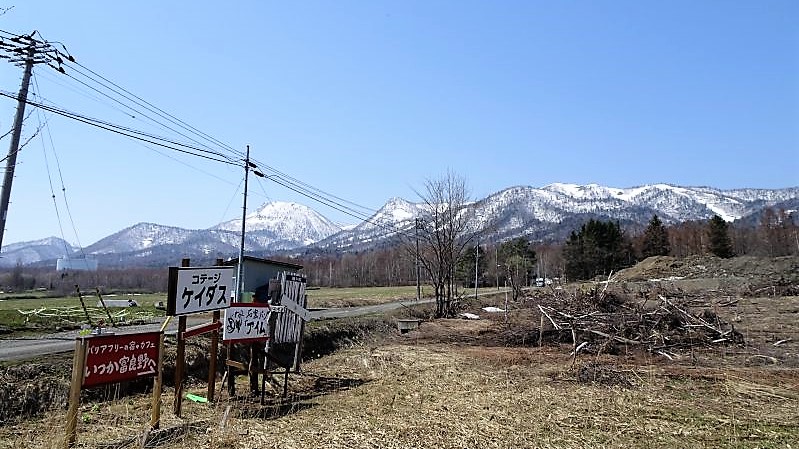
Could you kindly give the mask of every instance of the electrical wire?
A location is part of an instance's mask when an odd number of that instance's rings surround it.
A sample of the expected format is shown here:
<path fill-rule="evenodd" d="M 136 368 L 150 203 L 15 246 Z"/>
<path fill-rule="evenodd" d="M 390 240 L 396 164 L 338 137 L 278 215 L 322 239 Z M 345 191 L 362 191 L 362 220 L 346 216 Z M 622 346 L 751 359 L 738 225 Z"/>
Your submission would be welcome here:
<path fill-rule="evenodd" d="M 129 106 L 94 87 L 80 80 L 68 73 L 65 75 L 74 80 L 80 84 L 92 90 L 118 104 L 134 113 L 133 117 L 136 118 L 142 116 L 159 126 L 175 133 L 199 146 L 204 147 L 205 145 L 201 142 L 151 117 L 145 113 Z M 213 152 L 217 154 L 222 154 L 218 152 L 208 149 L 209 152 Z"/>
<path fill-rule="evenodd" d="M 312 195 L 287 183 L 279 181 L 275 178 L 272 177 L 267 179 L 292 191 L 329 207 L 345 214 L 374 225 L 387 231 L 387 233 L 382 235 L 382 237 L 394 234 L 400 234 L 407 238 L 411 238 L 412 234 L 404 229 L 397 227 L 397 224 L 389 225 L 379 221 L 373 220 L 369 217 L 364 218 L 363 216 L 358 215 L 347 209 L 338 207 L 336 204 L 328 202 L 327 200 L 321 197 Z"/>
<path fill-rule="evenodd" d="M 49 140 L 51 149 L 55 160 L 60 182 L 63 199 L 72 230 L 81 255 L 85 258 L 86 257 L 72 213 L 70 208 L 65 185 L 59 159 L 56 150 L 51 130 L 45 121 L 46 130 Z M 47 156 L 45 150 L 45 163 L 53 199 L 59 224 L 61 230 L 62 238 L 66 245 L 66 239 L 64 236 L 61 220 L 57 205 L 56 198 L 53 187 Z M 39 96 L 40 88 L 36 77 L 34 74 L 34 84 L 36 88 L 36 95 Z M 37 107 L 37 116 L 40 110 Z M 68 257 L 69 252 L 65 253 Z"/>
<path fill-rule="evenodd" d="M 157 125 L 193 142 L 196 146 L 190 145 L 142 131 L 90 117 L 53 106 L 28 101 L 28 103 L 43 110 L 140 141 L 187 154 L 237 166 L 244 161 L 244 153 L 203 132 L 150 103 L 75 60 L 63 44 L 59 43 L 65 52 L 57 50 L 37 32 L 24 36 L 0 30 L 0 34 L 12 35 L 12 41 L 20 42 L 27 39 L 47 50 L 42 52 L 52 68 L 66 75 L 72 80 L 134 113 L 133 118 L 144 117 Z M 372 219 L 377 210 L 359 204 L 327 192 L 268 165 L 250 158 L 257 173 L 277 184 L 294 192 L 347 215 L 372 224 L 386 231 L 386 235 L 399 233 L 408 236 L 407 231 L 399 227 L 398 223 L 391 225 Z M 102 88 L 138 106 L 184 130 L 184 133 L 101 90 Z M 241 159 L 235 161 L 225 154 L 210 149 L 198 140 L 199 138 Z M 65 72 L 62 65 L 88 80 L 87 82 Z M 167 157 L 164 153 L 141 143 L 139 144 Z M 44 40 L 40 43 L 32 37 L 37 34 Z M 266 175 L 257 171 L 259 168 L 272 174 Z M 128 116 L 129 114 L 114 106 L 109 105 Z M 15 98 L 8 94 L 0 92 L 4 97 Z M 260 185 L 267 199 L 270 197 Z M 191 137 L 186 133 L 194 134 L 198 139 Z M 96 84 L 100 88 L 92 86 L 89 82 Z M 89 96 L 95 100 L 104 103 L 103 101 Z"/>
<path fill-rule="evenodd" d="M 245 157 L 244 152 L 237 150 L 233 147 L 201 131 L 151 103 L 136 95 L 105 77 L 76 61 L 69 61 L 67 65 L 73 64 L 87 71 L 104 82 L 103 84 L 92 78 L 95 82 L 140 106 L 180 127 L 201 137 L 205 140 L 229 151 L 241 158 Z M 73 66 L 75 71 L 89 78 L 86 74 Z M 114 88 L 108 87 L 109 83 Z"/>
<path fill-rule="evenodd" d="M 54 188 L 47 155 L 47 149 L 45 144 L 44 135 L 40 136 L 47 175 L 52 199 L 61 238 L 64 245 L 64 253 L 67 257 L 70 253 L 65 236 Z M 40 121 L 39 113 L 37 113 L 37 117 Z"/>
<path fill-rule="evenodd" d="M 130 128 L 96 119 L 84 116 L 65 110 L 29 100 L 25 100 L 26 103 L 52 113 L 108 131 L 176 151 L 198 157 L 230 165 L 239 165 L 237 161 L 232 161 L 228 159 L 221 159 L 179 148 L 176 146 L 180 146 L 201 152 L 208 152 L 208 150 L 199 149 L 186 144 L 179 143 Z M 13 95 L 0 91 L 0 96 L 16 99 Z M 168 143 L 163 143 L 153 139 L 157 139 Z M 220 157 L 225 157 L 224 155 L 214 154 Z"/>
<path fill-rule="evenodd" d="M 1 30 L 2 33 L 12 36 L 12 40 L 16 45 L 9 45 L 15 53 L 20 53 L 34 44 L 37 48 L 36 53 L 43 59 L 38 62 L 47 62 L 49 66 L 85 87 L 90 89 L 134 113 L 133 118 L 144 117 L 155 124 L 193 142 L 201 147 L 206 147 L 205 151 L 230 160 L 230 158 L 222 155 L 217 151 L 212 150 L 200 141 L 149 115 L 140 109 L 115 98 L 112 94 L 117 96 L 163 118 L 205 141 L 209 142 L 237 158 L 242 158 L 242 153 L 203 132 L 146 101 L 87 67 L 77 62 L 62 43 L 46 40 L 42 34 L 36 31 L 27 36 L 20 35 Z M 64 70 L 64 66 L 68 67 L 70 71 L 84 77 L 87 81 L 81 80 Z M 60 45 L 64 51 L 54 48 L 53 43 Z M 32 37 L 38 35 L 43 41 L 38 41 Z M 88 83 L 94 83 L 97 87 Z"/>

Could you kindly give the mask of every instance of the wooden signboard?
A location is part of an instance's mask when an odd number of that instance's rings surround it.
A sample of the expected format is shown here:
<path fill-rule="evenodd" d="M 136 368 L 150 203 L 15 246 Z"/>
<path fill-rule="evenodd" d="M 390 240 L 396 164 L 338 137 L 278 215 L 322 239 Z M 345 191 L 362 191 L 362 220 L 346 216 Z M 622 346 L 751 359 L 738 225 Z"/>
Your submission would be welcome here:
<path fill-rule="evenodd" d="M 153 404 L 150 423 L 153 429 L 158 427 L 160 418 L 164 334 L 163 331 L 117 335 L 109 334 L 76 338 L 66 424 L 64 448 L 70 448 L 75 445 L 77 437 L 77 427 L 81 390 L 108 384 L 155 376 L 153 391 Z"/>
<path fill-rule="evenodd" d="M 223 341 L 230 343 L 235 343 L 265 341 L 269 339 L 269 318 L 271 311 L 268 304 L 252 303 L 233 303 L 224 311 L 223 326 Z"/>
<path fill-rule="evenodd" d="M 156 376 L 159 347 L 160 332 L 143 333 L 122 335 L 102 335 L 87 337 L 85 369 L 82 385 L 85 388 L 149 377 Z"/>
<path fill-rule="evenodd" d="M 281 295 L 281 306 L 286 308 L 289 312 L 280 314 L 276 320 L 275 343 L 291 343 L 295 344 L 300 343 L 303 329 L 303 322 L 310 320 L 310 312 L 306 309 L 307 305 L 306 288 L 306 278 L 300 274 L 283 272 L 280 276 L 282 297 Z"/>
<path fill-rule="evenodd" d="M 233 277 L 235 273 L 235 267 L 230 267 L 216 266 L 212 267 L 170 267 L 167 303 L 167 314 L 171 316 L 178 316 L 201 312 L 219 310 L 229 307 L 234 289 Z"/>

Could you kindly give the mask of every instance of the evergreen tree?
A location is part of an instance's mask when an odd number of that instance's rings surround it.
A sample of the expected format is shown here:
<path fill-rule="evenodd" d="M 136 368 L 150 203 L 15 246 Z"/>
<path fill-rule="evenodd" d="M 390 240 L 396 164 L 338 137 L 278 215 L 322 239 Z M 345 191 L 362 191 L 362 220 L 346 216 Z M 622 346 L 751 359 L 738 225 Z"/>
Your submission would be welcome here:
<path fill-rule="evenodd" d="M 536 263 L 536 253 L 530 241 L 523 237 L 519 237 L 502 243 L 498 251 L 498 262 L 502 265 L 502 269 L 506 274 L 506 278 L 512 288 L 514 301 L 518 299 L 521 294 L 521 289 L 529 284 L 533 269 Z"/>
<path fill-rule="evenodd" d="M 483 285 L 483 279 L 488 268 L 488 255 L 483 247 L 479 247 L 479 255 L 477 252 L 477 246 L 468 246 L 461 255 L 456 265 L 455 279 L 464 287 L 474 287 L 475 277 L 475 268 L 477 268 L 478 285 Z M 475 260 L 477 257 L 477 267 L 475 267 Z"/>
<path fill-rule="evenodd" d="M 589 279 L 595 276 L 607 274 L 613 271 L 632 265 L 634 261 L 632 246 L 628 239 L 624 236 L 618 222 L 604 222 L 592 219 L 582 225 L 579 232 L 572 232 L 564 247 L 565 273 L 569 279 Z"/>
<path fill-rule="evenodd" d="M 641 253 L 644 258 L 652 256 L 664 256 L 668 255 L 670 251 L 669 238 L 667 230 L 657 215 L 653 215 L 644 233 Z"/>
<path fill-rule="evenodd" d="M 729 258 L 734 256 L 732 244 L 727 223 L 722 218 L 715 214 L 709 222 L 707 230 L 709 241 L 709 249 L 712 254 L 722 258 Z"/>

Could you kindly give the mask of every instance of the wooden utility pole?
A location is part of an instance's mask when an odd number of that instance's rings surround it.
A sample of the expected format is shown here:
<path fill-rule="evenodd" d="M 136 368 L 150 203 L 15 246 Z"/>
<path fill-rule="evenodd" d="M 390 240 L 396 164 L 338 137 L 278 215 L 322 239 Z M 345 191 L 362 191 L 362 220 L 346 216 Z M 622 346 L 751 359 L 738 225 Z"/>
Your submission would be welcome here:
<path fill-rule="evenodd" d="M 12 183 L 14 177 L 14 173 L 21 135 L 22 127 L 27 99 L 29 84 L 36 53 L 36 42 L 31 39 L 28 49 L 25 61 L 22 83 L 17 98 L 18 103 L 14 122 L 12 135 L 8 153 L 5 173 L 2 188 L 0 192 L 0 247 L 1 247 L 5 230 Z"/>
<path fill-rule="evenodd" d="M 245 176 L 244 181 L 244 190 L 242 212 L 242 216 L 241 231 L 239 253 L 237 268 L 236 289 L 236 302 L 243 302 L 242 294 L 243 292 L 243 266 L 245 243 L 246 222 L 247 204 L 247 195 L 249 171 L 251 165 L 249 156 L 250 154 L 250 150 L 249 145 L 247 145 L 246 156 L 244 163 Z"/>
<path fill-rule="evenodd" d="M 415 220 L 415 226 L 416 254 L 416 285 L 417 293 L 416 297 L 417 301 L 421 300 L 420 270 L 419 240 L 420 221 L 417 217 Z"/>
<path fill-rule="evenodd" d="M 73 360 L 73 367 L 71 379 L 67 417 L 66 433 L 64 443 L 64 448 L 70 448 L 74 446 L 76 442 L 78 417 L 80 400 L 80 396 L 84 372 L 87 343 L 85 338 L 76 339 Z"/>
<path fill-rule="evenodd" d="M 474 295 L 474 299 L 477 300 L 478 294 L 478 273 L 479 251 L 479 240 L 477 240 L 475 248 L 475 278 Z"/>

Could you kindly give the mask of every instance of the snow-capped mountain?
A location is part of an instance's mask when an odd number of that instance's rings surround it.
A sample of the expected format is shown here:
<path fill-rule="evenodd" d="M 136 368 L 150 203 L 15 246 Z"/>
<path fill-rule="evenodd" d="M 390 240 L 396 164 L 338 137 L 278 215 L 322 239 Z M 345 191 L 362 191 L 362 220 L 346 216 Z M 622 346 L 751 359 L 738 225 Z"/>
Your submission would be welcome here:
<path fill-rule="evenodd" d="M 76 248 L 71 245 L 63 239 L 55 237 L 51 237 L 34 241 L 15 243 L 2 247 L 2 257 L 0 257 L 0 267 L 12 267 L 18 264 L 25 265 L 37 262 L 43 260 L 52 260 L 75 252 Z"/>
<path fill-rule="evenodd" d="M 468 205 L 465 212 L 473 218 L 470 224 L 471 229 L 483 233 L 482 239 L 499 240 L 520 236 L 543 240 L 564 238 L 568 233 L 590 218 L 618 220 L 623 226 L 644 226 L 655 213 L 666 223 L 705 219 L 718 215 L 728 221 L 736 220 L 769 206 L 799 197 L 799 187 L 775 190 L 759 189 L 720 190 L 707 187 L 683 187 L 664 184 L 657 184 L 628 188 L 613 188 L 594 184 L 584 185 L 557 183 L 538 188 L 523 186 L 511 187 Z M 396 198 L 391 200 L 370 219 L 350 230 L 343 231 L 312 246 L 321 249 L 354 250 L 395 238 L 399 232 L 412 232 L 414 218 L 423 218 L 425 207 Z"/>
<path fill-rule="evenodd" d="M 268 247 L 272 249 L 288 249 L 311 244 L 323 239 L 340 231 L 341 228 L 314 210 L 306 206 L 291 202 L 273 202 L 262 205 L 257 211 L 246 215 L 246 235 L 252 235 L 261 247 Z M 212 230 L 230 231 L 240 233 L 241 229 L 241 219 L 234 219 L 212 227 Z"/>
<path fill-rule="evenodd" d="M 191 236 L 193 231 L 181 228 L 150 223 L 139 223 L 104 238 L 83 250 L 89 254 L 100 255 L 110 253 L 122 253 L 143 250 L 149 248 L 165 245 L 181 244 L 187 241 Z"/>
<path fill-rule="evenodd" d="M 413 203 L 401 198 L 392 198 L 370 218 L 353 227 L 344 228 L 339 232 L 311 246 L 318 248 L 350 250 L 363 247 L 368 247 L 380 242 L 386 242 L 400 233 L 413 228 L 415 218 L 422 217 L 426 208 L 424 204 Z"/>
<path fill-rule="evenodd" d="M 716 214 L 729 221 L 750 217 L 771 206 L 795 208 L 799 197 L 799 187 L 780 189 L 745 189 L 723 190 L 706 187 L 683 187 L 665 184 L 655 184 L 629 188 L 616 188 L 593 184 L 583 185 L 557 183 L 538 188 L 526 186 L 511 187 L 469 204 L 464 212 L 469 216 L 471 230 L 481 232 L 481 241 L 497 241 L 518 236 L 539 240 L 560 240 L 590 218 L 618 220 L 623 227 L 643 227 L 655 213 L 666 223 L 707 219 Z M 426 204 L 393 198 L 367 220 L 354 226 L 339 226 L 308 207 L 293 203 L 276 202 L 264 204 L 246 217 L 246 248 L 248 253 L 266 255 L 285 250 L 314 252 L 363 250 L 391 244 L 401 236 L 412 236 L 416 218 L 424 218 L 428 210 Z M 221 223 L 208 229 L 192 230 L 149 223 L 140 223 L 111 235 L 84 249 L 84 253 L 96 256 L 101 266 L 124 266 L 137 265 L 162 266 L 175 265 L 182 257 L 191 257 L 194 265 L 237 255 L 240 239 L 241 220 L 237 219 Z M 18 262 L 26 264 L 52 260 L 75 249 L 58 238 L 4 246 L 0 266 L 12 266 Z"/>

